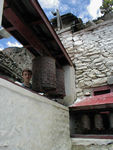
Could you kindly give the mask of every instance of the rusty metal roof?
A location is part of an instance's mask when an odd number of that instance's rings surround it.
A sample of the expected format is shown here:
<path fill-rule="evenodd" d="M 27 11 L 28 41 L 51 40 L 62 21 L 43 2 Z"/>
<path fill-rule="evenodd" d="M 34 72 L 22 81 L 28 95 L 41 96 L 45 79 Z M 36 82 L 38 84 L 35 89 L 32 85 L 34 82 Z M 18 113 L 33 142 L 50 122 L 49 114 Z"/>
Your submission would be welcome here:
<path fill-rule="evenodd" d="M 112 92 L 108 94 L 106 94 L 95 96 L 88 97 L 83 99 L 83 100 L 76 102 L 71 106 L 69 107 L 71 108 L 79 110 L 80 109 L 84 110 L 85 109 L 89 109 L 102 108 L 111 107 L 112 109 L 113 105 L 113 92 Z"/>
<path fill-rule="evenodd" d="M 59 38 L 51 25 L 45 14 L 39 4 L 37 0 L 5 0 L 4 4 L 3 17 L 2 26 L 12 35 L 32 53 L 36 56 L 40 56 L 47 55 L 52 57 L 55 58 L 58 66 L 69 65 L 73 65 L 72 62 L 67 53 Z"/>

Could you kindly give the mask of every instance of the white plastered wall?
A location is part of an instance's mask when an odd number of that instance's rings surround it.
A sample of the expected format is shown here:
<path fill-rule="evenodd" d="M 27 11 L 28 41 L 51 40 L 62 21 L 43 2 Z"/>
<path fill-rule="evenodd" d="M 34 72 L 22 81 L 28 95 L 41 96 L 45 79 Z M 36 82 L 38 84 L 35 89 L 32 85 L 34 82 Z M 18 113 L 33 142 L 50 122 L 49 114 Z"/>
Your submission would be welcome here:
<path fill-rule="evenodd" d="M 2 18 L 3 8 L 4 0 L 0 0 L 0 27 L 1 25 Z"/>
<path fill-rule="evenodd" d="M 45 97 L 39 95 L 23 88 L 16 85 L 5 80 L 0 78 L 0 147 L 1 149 L 10 150 L 71 150 L 71 144 L 69 128 L 69 113 L 68 108 L 64 106 L 52 101 Z"/>

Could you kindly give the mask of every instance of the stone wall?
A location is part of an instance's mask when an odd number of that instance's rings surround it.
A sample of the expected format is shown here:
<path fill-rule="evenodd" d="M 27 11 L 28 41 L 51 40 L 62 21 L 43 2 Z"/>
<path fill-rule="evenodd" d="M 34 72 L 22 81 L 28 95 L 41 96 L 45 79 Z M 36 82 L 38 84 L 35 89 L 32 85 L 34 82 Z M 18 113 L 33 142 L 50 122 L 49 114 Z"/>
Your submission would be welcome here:
<path fill-rule="evenodd" d="M 5 54 L 11 58 L 17 65 L 18 63 L 19 68 L 23 69 L 22 70 L 26 68 L 27 68 L 31 69 L 32 67 L 32 59 L 34 58 L 33 54 L 29 52 L 26 48 L 11 47 L 4 49 L 3 52 Z"/>
<path fill-rule="evenodd" d="M 3 51 L 0 51 L 0 76 L 6 77 L 13 80 L 17 80 L 22 81 L 22 77 L 21 76 L 22 70 L 18 67 L 17 63 L 13 61 L 10 57 L 3 53 Z"/>
<path fill-rule="evenodd" d="M 11 150 L 65 150 L 71 150 L 71 142 L 69 128 L 69 113 L 68 108 L 53 101 L 52 101 L 45 97 L 32 92 L 28 90 L 0 78 L 0 122 L 1 120 L 0 127 L 0 149 Z"/>
<path fill-rule="evenodd" d="M 95 87 L 104 86 L 102 85 L 107 85 L 107 79 L 111 76 L 113 75 L 113 20 L 110 20 L 83 30 L 82 30 L 78 32 L 72 33 L 70 29 L 62 31 L 61 30 L 58 34 L 63 44 L 71 58 L 75 66 L 76 74 L 75 76 L 76 80 L 76 86 L 77 98 L 82 97 L 88 95 L 88 96 L 92 95 L 92 89 Z"/>

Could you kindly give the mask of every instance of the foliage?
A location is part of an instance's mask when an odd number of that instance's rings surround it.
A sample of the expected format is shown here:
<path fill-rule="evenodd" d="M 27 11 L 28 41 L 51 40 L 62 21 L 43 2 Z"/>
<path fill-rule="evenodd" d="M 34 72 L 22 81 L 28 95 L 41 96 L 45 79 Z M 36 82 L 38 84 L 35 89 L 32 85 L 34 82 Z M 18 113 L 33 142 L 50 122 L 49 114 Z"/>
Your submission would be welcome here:
<path fill-rule="evenodd" d="M 100 8 L 101 12 L 101 13 L 106 14 L 107 14 L 113 11 L 113 0 L 103 0 L 102 5 Z"/>

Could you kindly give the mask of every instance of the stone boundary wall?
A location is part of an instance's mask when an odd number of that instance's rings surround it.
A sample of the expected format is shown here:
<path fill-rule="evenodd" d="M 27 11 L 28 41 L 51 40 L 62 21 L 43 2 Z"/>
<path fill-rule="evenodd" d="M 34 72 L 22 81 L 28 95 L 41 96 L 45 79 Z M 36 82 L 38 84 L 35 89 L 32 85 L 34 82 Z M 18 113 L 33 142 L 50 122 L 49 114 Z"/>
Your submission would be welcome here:
<path fill-rule="evenodd" d="M 92 89 L 95 87 L 104 86 L 102 85 L 107 85 L 107 79 L 111 76 L 113 75 L 113 20 L 110 20 L 83 30 L 76 32 L 72 33 L 70 29 L 61 31 L 58 33 L 59 37 L 61 40 L 75 66 L 76 73 L 75 74 L 76 81 L 75 86 L 76 84 L 76 88 L 75 90 L 77 94 L 77 98 L 83 97 L 87 95 L 92 95 Z"/>

